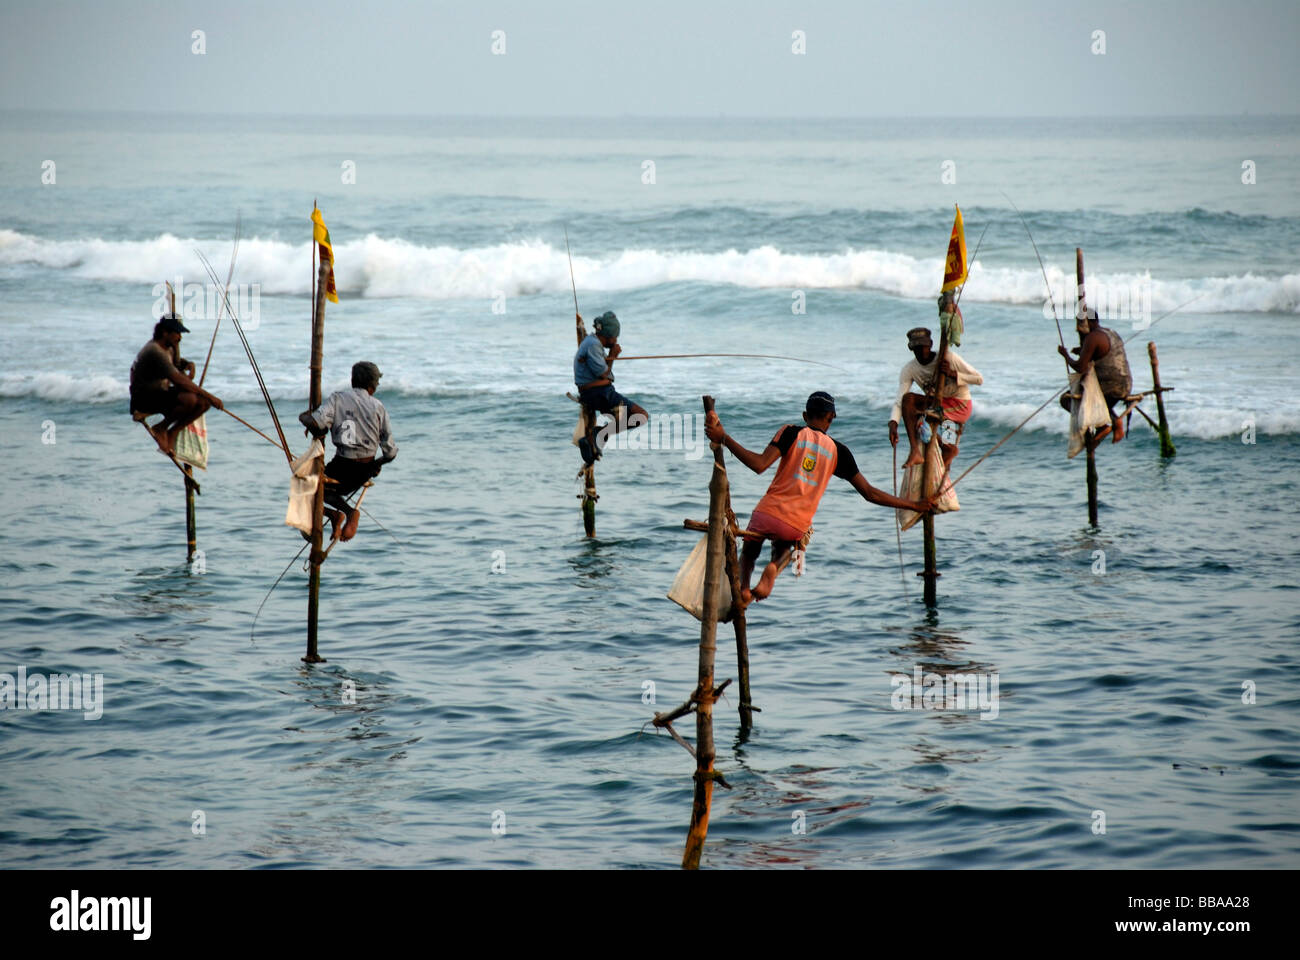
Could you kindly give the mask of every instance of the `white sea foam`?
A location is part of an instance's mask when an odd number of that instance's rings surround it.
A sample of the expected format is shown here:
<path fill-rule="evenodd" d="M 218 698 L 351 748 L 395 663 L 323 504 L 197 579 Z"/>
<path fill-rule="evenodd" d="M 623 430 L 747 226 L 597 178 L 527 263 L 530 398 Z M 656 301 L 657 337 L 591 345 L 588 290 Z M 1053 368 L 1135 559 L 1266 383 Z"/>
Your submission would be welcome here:
<path fill-rule="evenodd" d="M 869 248 L 824 254 L 787 253 L 769 245 L 712 253 L 632 248 L 604 257 L 574 257 L 574 265 L 585 289 L 606 291 L 634 289 L 675 282 L 728 284 L 746 288 L 825 289 L 872 289 L 906 298 L 929 299 L 941 267 L 939 259 Z M 449 246 L 424 246 L 371 234 L 359 240 L 336 245 L 338 288 L 345 294 L 371 298 L 484 299 L 566 291 L 570 283 L 565 251 L 536 240 L 463 249 Z M 181 239 L 169 234 L 143 241 L 47 240 L 0 228 L 0 266 L 35 265 L 90 279 L 153 284 L 161 278 L 206 281 L 193 252 L 197 247 L 220 265 L 229 251 L 225 242 Z M 1273 278 L 1251 274 L 1162 280 L 1145 274 L 1094 272 L 1089 282 L 1114 288 L 1150 283 L 1152 311 L 1157 315 L 1196 298 L 1187 311 L 1199 313 L 1242 312 L 1300 313 L 1300 272 Z M 253 238 L 241 242 L 238 280 L 259 284 L 263 294 L 300 295 L 308 291 L 308 245 Z M 977 261 L 964 296 L 965 301 L 1041 305 L 1045 302 L 1042 276 L 1037 270 L 987 267 Z M 1058 298 L 1072 285 L 1072 277 L 1054 265 L 1047 272 Z"/>

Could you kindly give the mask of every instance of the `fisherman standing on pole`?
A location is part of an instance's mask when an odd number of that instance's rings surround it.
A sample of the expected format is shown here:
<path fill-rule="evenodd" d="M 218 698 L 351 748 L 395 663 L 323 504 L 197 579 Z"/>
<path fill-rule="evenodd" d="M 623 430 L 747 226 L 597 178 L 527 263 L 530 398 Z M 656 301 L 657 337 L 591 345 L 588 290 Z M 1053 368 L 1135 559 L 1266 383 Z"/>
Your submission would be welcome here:
<path fill-rule="evenodd" d="M 834 398 L 820 390 L 808 397 L 802 416 L 805 426 L 785 425 L 779 429 L 762 453 L 750 451 L 727 434 L 715 411 L 707 414 L 705 432 L 711 442 L 723 444 L 739 461 L 759 475 L 780 459 L 777 474 L 752 514 L 747 529 L 772 541 L 771 558 L 757 585 L 750 590 L 750 580 L 764 540 L 746 539 L 740 561 L 741 606 L 767 597 L 792 550 L 806 538 L 821 499 L 832 477 L 839 477 L 849 482 L 869 503 L 925 513 L 933 504 L 902 499 L 871 486 L 859 470 L 850 448 L 827 435 L 836 414 Z"/>
<path fill-rule="evenodd" d="M 189 332 L 178 317 L 168 313 L 155 324 L 152 338 L 139 352 L 130 371 L 130 411 L 133 415 L 161 413 L 165 418 L 150 430 L 162 451 L 170 455 L 174 452 L 176 438 L 181 430 L 204 414 L 211 407 L 224 408 L 221 400 L 195 383 L 191 378 L 195 371 L 194 363 L 179 357 L 179 346 L 183 333 Z"/>
<path fill-rule="evenodd" d="M 593 332 L 580 343 L 574 358 L 574 377 L 580 401 L 591 413 L 589 420 L 592 430 L 578 442 L 584 463 L 589 465 L 599 458 L 607 437 L 624 430 L 633 429 L 648 422 L 648 414 L 645 409 L 614 390 L 612 365 L 622 351 L 617 341 L 620 331 L 619 321 L 614 313 L 608 311 L 593 320 Z M 597 436 L 594 429 L 596 411 L 614 418 L 605 423 Z"/>
<path fill-rule="evenodd" d="M 385 407 L 374 395 L 382 375 L 375 363 L 359 362 L 352 367 L 352 389 L 336 391 L 315 410 L 301 413 L 298 419 L 314 437 L 322 438 L 330 431 L 336 450 L 335 457 L 325 466 L 325 476 L 336 481 L 326 486 L 325 501 L 329 508 L 325 511 L 332 524 L 333 537 L 346 542 L 355 536 L 359 521 L 359 511 L 347 503 L 346 498 L 379 473 L 382 466 L 395 458 L 399 448 L 393 441 L 389 417 Z M 338 524 L 347 517 L 341 531 Z M 376 460 L 375 454 L 380 451 L 384 454 Z"/>

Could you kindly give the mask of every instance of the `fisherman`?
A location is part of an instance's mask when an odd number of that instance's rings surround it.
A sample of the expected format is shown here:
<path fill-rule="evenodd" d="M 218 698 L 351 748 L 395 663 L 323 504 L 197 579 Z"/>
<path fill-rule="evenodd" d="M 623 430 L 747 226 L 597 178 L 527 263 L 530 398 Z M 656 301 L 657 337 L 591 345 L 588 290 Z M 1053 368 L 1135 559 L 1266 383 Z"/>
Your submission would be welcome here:
<path fill-rule="evenodd" d="M 152 338 L 139 352 L 130 370 L 130 411 L 132 415 L 163 414 L 163 419 L 150 429 L 161 451 L 172 456 L 179 432 L 211 408 L 223 409 L 223 401 L 201 387 L 191 379 L 196 369 L 194 363 L 180 357 L 179 348 L 183 333 L 190 332 L 176 315 L 168 313 L 155 324 Z"/>
<path fill-rule="evenodd" d="M 590 413 L 588 435 L 578 440 L 583 462 L 589 465 L 599 458 L 608 437 L 625 429 L 634 429 L 648 421 L 648 415 L 645 409 L 617 392 L 613 385 L 614 376 L 612 366 L 622 350 L 617 341 L 620 331 L 619 321 L 614 313 L 608 311 L 593 320 L 593 331 L 580 343 L 574 358 L 574 376 L 581 403 Z M 595 415 L 598 411 L 614 418 L 604 424 L 598 437 L 594 435 Z"/>
<path fill-rule="evenodd" d="M 901 370 L 897 395 L 890 414 L 889 433 L 890 444 L 897 447 L 899 421 L 904 424 L 910 444 L 909 454 L 903 467 L 921 464 L 924 458 L 919 434 L 921 425 L 929 404 L 928 394 L 933 390 L 939 357 L 934 352 L 930 329 L 919 326 L 908 331 L 908 346 L 915 356 Z M 944 417 L 958 424 L 967 423 L 973 409 L 969 386 L 983 384 L 982 375 L 965 361 L 949 345 L 942 366 L 944 384 L 940 402 Z M 961 323 L 959 310 L 949 294 L 940 298 L 941 320 L 948 306 L 952 320 L 946 322 Z M 946 470 L 958 451 L 957 446 L 940 441 Z M 924 393 L 909 392 L 914 382 Z"/>
<path fill-rule="evenodd" d="M 1080 375 L 1076 382 L 1080 387 L 1090 368 L 1095 367 L 1098 382 L 1112 420 L 1112 442 L 1118 442 L 1126 435 L 1121 416 L 1116 416 L 1113 409 L 1115 404 L 1124 400 L 1131 394 L 1132 378 L 1122 339 L 1113 329 L 1101 327 L 1096 309 L 1089 308 L 1081 312 L 1087 315 L 1076 320 L 1076 326 L 1081 345 L 1071 351 L 1079 356 L 1074 360 L 1062 345 L 1058 345 L 1058 350 L 1069 366 Z M 1069 412 L 1074 395 L 1068 392 L 1060 398 L 1061 405 Z"/>
<path fill-rule="evenodd" d="M 933 503 L 901 499 L 872 487 L 862 475 L 849 448 L 827 435 L 836 414 L 834 398 L 820 390 L 808 397 L 802 416 L 805 426 L 783 425 L 761 454 L 748 450 L 726 433 L 716 413 L 710 412 L 706 419 L 705 433 L 712 442 L 723 443 L 739 461 L 759 475 L 780 458 L 780 465 L 769 488 L 752 512 L 748 528 L 772 543 L 771 558 L 756 586 L 750 589 L 751 574 L 762 550 L 763 540 L 746 538 L 740 560 L 741 606 L 767 597 L 792 550 L 804 542 L 816 511 L 832 476 L 847 480 L 869 503 L 926 513 Z"/>
<path fill-rule="evenodd" d="M 352 389 L 336 391 L 317 410 L 300 413 L 299 420 L 310 433 L 318 439 L 330 431 L 336 450 L 335 457 L 325 466 L 325 476 L 336 482 L 326 485 L 325 501 L 330 508 L 324 511 L 332 523 L 332 538 L 348 541 L 356 535 L 360 511 L 348 504 L 346 498 L 379 473 L 382 466 L 395 458 L 399 448 L 393 441 L 388 413 L 382 402 L 374 397 L 382 373 L 374 363 L 362 361 L 353 365 L 351 376 Z M 383 455 L 377 459 L 375 455 L 381 449 Z M 341 530 L 338 524 L 347 518 Z"/>

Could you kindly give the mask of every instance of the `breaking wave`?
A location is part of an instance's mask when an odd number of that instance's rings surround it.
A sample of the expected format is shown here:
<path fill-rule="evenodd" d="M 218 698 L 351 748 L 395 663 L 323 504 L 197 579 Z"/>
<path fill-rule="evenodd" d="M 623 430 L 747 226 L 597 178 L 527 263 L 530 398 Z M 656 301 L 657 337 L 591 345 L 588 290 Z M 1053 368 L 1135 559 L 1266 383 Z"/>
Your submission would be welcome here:
<path fill-rule="evenodd" d="M 768 244 L 743 250 L 704 252 L 627 249 L 602 257 L 574 256 L 574 266 L 584 289 L 606 291 L 637 289 L 678 282 L 726 284 L 744 288 L 827 289 L 871 289 L 912 300 L 932 297 L 941 260 L 868 247 L 821 254 L 788 253 Z M 568 291 L 570 279 L 565 251 L 538 240 L 465 248 L 420 245 L 370 234 L 362 239 L 337 245 L 337 285 L 342 295 L 366 298 L 486 299 Z M 89 280 L 154 284 L 161 278 L 206 282 L 193 250 L 199 248 L 220 266 L 228 256 L 228 242 L 179 238 L 169 234 L 140 241 L 48 240 L 0 228 L 0 267 L 28 265 L 62 271 Z M 1193 300 L 1187 310 L 1199 313 L 1300 313 L 1300 272 L 1271 277 L 1248 274 L 1165 280 L 1142 274 L 1090 274 L 1090 288 L 1140 293 L 1155 316 Z M 257 283 L 264 295 L 300 295 L 308 293 L 310 246 L 253 238 L 242 240 L 236 282 Z M 977 261 L 964 296 L 965 301 L 1040 306 L 1045 300 L 1041 273 L 1034 270 L 987 267 Z M 1072 286 L 1072 277 L 1053 265 L 1047 275 L 1058 297 Z"/>

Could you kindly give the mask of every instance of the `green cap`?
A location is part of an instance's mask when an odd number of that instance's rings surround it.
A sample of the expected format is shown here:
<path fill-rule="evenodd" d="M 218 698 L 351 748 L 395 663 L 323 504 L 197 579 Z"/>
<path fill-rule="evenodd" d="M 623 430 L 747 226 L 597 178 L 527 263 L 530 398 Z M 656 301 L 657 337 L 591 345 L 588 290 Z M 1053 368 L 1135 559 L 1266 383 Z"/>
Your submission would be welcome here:
<path fill-rule="evenodd" d="M 599 335 L 609 336 L 617 338 L 620 332 L 620 324 L 615 314 L 611 311 L 608 311 L 593 320 L 593 329 Z"/>

